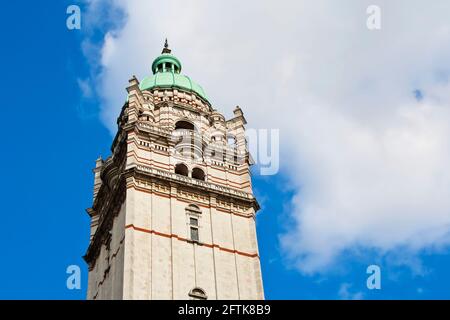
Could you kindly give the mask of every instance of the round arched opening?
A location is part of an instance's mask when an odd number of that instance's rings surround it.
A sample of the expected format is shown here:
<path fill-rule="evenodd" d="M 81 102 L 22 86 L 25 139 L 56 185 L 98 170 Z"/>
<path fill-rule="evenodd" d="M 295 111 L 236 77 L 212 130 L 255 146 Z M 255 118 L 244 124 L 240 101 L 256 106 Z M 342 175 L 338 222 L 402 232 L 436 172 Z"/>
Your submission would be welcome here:
<path fill-rule="evenodd" d="M 195 131 L 195 127 L 191 122 L 185 121 L 177 121 L 175 125 L 175 130 L 182 129 L 186 130 L 190 130 Z"/>
<path fill-rule="evenodd" d="M 205 181 L 205 174 L 203 170 L 199 168 L 194 168 L 192 171 L 192 178 L 203 181 Z"/>
<path fill-rule="evenodd" d="M 180 163 L 175 166 L 175 173 L 180 175 L 187 176 L 188 176 L 188 168 L 185 164 L 181 163 Z"/>

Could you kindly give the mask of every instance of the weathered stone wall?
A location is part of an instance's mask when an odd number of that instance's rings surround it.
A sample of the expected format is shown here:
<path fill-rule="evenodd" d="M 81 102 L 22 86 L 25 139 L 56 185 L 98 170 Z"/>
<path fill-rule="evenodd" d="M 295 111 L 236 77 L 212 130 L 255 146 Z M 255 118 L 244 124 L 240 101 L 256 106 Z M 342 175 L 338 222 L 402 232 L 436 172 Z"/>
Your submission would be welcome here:
<path fill-rule="evenodd" d="M 114 218 L 113 227 L 111 231 L 111 242 L 110 240 L 109 250 L 106 245 L 102 245 L 100 253 L 93 268 L 89 273 L 87 299 L 123 299 L 123 293 L 124 261 L 124 248 L 125 230 L 126 204 L 123 204 L 118 215 Z"/>

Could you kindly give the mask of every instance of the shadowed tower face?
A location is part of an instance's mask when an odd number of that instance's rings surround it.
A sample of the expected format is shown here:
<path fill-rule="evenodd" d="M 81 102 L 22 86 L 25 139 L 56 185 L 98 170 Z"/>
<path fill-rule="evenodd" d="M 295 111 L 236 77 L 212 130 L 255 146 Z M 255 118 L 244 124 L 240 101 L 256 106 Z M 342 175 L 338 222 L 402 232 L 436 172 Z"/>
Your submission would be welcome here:
<path fill-rule="evenodd" d="M 251 162 L 245 138 L 245 119 L 240 108 L 236 107 L 233 118 L 228 120 L 212 107 L 202 87 L 181 73 L 181 63 L 171 52 L 166 42 L 162 54 L 155 59 L 152 65 L 152 75 L 138 81 L 134 76 L 129 80 L 128 97 L 117 120 L 118 131 L 111 147 L 111 155 L 105 160 L 98 158 L 94 172 L 94 194 L 92 207 L 87 210 L 91 218 L 91 237 L 85 259 L 89 266 L 88 299 L 264 299 L 255 225 L 255 214 L 259 207 L 253 194 L 249 169 Z"/>

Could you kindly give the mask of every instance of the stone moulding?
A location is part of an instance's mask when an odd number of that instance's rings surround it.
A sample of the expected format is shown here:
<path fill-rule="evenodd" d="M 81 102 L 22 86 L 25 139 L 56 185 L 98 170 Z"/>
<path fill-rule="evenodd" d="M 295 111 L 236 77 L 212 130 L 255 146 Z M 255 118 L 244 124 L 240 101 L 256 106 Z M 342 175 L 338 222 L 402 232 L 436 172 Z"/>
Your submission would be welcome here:
<path fill-rule="evenodd" d="M 154 175 L 159 176 L 176 181 L 187 183 L 192 185 L 197 186 L 210 191 L 214 191 L 218 192 L 222 194 L 226 194 L 239 197 L 248 200 L 256 200 L 252 195 L 243 191 L 238 190 L 231 188 L 191 178 L 166 171 L 145 166 L 141 165 L 137 165 L 136 168 L 140 171 Z"/>

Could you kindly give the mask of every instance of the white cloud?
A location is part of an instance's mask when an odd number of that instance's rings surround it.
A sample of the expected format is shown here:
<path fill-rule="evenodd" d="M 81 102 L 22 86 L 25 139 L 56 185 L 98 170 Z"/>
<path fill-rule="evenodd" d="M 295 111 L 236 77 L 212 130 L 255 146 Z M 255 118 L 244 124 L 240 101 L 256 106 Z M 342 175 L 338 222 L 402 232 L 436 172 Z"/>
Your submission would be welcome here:
<path fill-rule="evenodd" d="M 344 300 L 361 300 L 364 298 L 364 294 L 363 293 L 359 291 L 357 292 L 353 292 L 351 291 L 352 285 L 348 283 L 342 283 L 339 289 L 338 295 L 339 299 Z"/>
<path fill-rule="evenodd" d="M 84 98 L 91 98 L 93 93 L 92 92 L 92 91 L 91 85 L 89 79 L 82 79 L 78 78 L 77 81 L 79 87 Z"/>
<path fill-rule="evenodd" d="M 382 12 L 381 31 L 369 31 L 366 27 L 366 9 L 373 1 L 251 1 L 175 1 L 153 2 L 141 0 L 108 2 L 110 8 L 121 8 L 128 17 L 120 29 L 106 35 L 101 57 L 100 93 L 104 100 L 102 118 L 113 133 L 115 120 L 125 99 L 127 79 L 134 73 L 140 78 L 150 73 L 151 60 L 160 52 L 163 40 L 167 36 L 175 55 L 181 59 L 184 72 L 203 85 L 215 107 L 228 114 L 236 104 L 241 105 L 252 127 L 280 128 L 282 159 L 281 163 L 295 188 L 301 189 L 293 199 L 294 209 L 291 215 L 297 224 L 282 237 L 282 245 L 301 271 L 311 273 L 326 270 L 342 252 L 356 247 L 374 249 L 383 254 L 400 249 L 413 255 L 421 250 L 445 246 L 450 243 L 450 86 L 448 80 L 450 68 L 450 4 L 447 0 L 423 1 L 376 1 Z M 420 103 L 415 100 L 413 91 L 420 88 L 424 98 Z M 94 16 L 101 6 L 95 5 L 89 14 Z"/>

